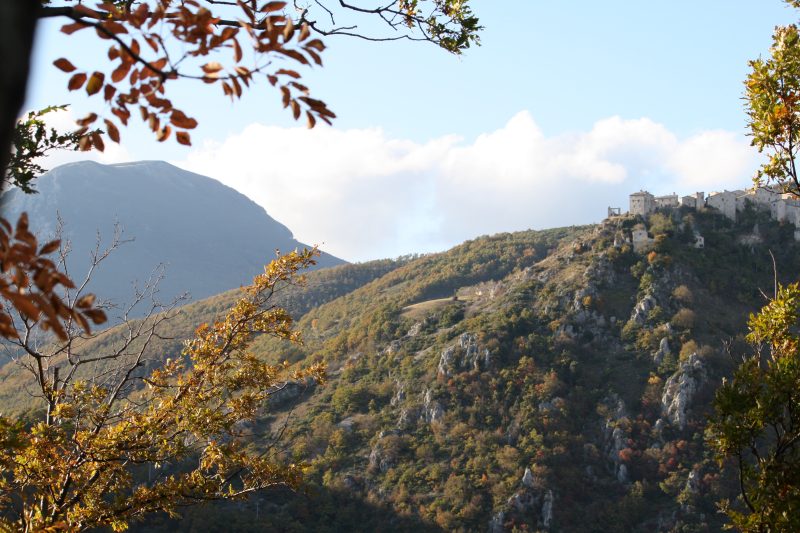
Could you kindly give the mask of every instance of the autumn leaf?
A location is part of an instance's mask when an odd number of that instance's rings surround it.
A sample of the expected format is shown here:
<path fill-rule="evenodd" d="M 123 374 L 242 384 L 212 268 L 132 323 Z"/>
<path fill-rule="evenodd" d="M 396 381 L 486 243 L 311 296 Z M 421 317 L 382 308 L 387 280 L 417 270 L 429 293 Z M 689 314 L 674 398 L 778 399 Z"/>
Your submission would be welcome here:
<path fill-rule="evenodd" d="M 65 58 L 60 58 L 52 62 L 55 66 L 64 72 L 68 73 L 77 69 L 70 61 Z"/>
<path fill-rule="evenodd" d="M 86 91 L 89 96 L 93 95 L 100 91 L 103 85 L 105 75 L 99 71 L 95 71 L 89 79 L 86 85 Z"/>
<path fill-rule="evenodd" d="M 110 139 L 118 144 L 120 141 L 120 134 L 118 129 L 114 123 L 107 119 L 104 120 L 106 127 L 106 131 Z"/>
<path fill-rule="evenodd" d="M 86 80 L 88 76 L 84 73 L 77 73 L 72 76 L 69 81 L 67 86 L 70 91 L 76 90 L 82 87 Z"/>

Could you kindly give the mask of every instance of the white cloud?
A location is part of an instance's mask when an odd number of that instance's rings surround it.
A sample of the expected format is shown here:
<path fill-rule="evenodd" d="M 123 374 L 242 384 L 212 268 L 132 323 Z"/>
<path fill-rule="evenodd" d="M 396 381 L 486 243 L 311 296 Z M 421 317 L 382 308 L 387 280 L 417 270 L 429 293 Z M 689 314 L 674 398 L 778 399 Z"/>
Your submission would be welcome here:
<path fill-rule="evenodd" d="M 252 198 L 307 243 L 322 243 L 324 248 L 351 261 L 441 249 L 481 234 L 593 222 L 603 219 L 608 205 L 627 207 L 627 194 L 642 187 L 657 193 L 676 191 L 680 193 L 745 186 L 755 164 L 754 152 L 743 138 L 726 131 L 706 131 L 683 140 L 651 119 L 626 120 L 616 116 L 596 122 L 590 130 L 547 137 L 525 110 L 512 117 L 504 126 L 468 142 L 451 135 L 421 143 L 389 137 L 381 128 L 354 130 L 282 128 L 254 124 L 221 142 L 210 142 L 193 150 L 179 166 L 218 179 Z"/>
<path fill-rule="evenodd" d="M 683 188 L 691 188 L 708 191 L 729 188 L 749 186 L 749 178 L 755 166 L 754 161 L 755 150 L 749 147 L 747 141 L 731 132 L 720 130 L 701 132 L 691 137 L 679 145 L 672 155 L 669 165 L 678 178 L 678 184 Z M 735 183 L 731 177 L 740 177 Z"/>

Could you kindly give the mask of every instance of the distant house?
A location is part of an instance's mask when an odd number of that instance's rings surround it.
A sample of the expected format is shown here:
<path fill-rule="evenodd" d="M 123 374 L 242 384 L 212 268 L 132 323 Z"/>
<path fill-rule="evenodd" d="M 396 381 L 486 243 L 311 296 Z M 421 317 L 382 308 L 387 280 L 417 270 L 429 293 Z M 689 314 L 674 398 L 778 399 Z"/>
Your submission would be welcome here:
<path fill-rule="evenodd" d="M 669 195 L 659 196 L 655 196 L 648 192 L 643 190 L 629 195 L 629 213 L 633 215 L 647 216 L 659 208 L 675 208 L 686 205 L 692 208 L 699 208 L 704 206 L 704 197 L 702 191 L 693 196 L 689 196 L 679 197 L 675 192 Z"/>

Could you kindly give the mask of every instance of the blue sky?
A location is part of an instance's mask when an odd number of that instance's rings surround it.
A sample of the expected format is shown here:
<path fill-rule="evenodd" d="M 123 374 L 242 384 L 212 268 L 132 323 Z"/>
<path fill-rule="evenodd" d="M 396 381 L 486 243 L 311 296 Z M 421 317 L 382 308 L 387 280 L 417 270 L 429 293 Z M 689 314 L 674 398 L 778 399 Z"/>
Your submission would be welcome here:
<path fill-rule="evenodd" d="M 627 192 L 646 187 L 657 193 L 744 187 L 758 160 L 747 144 L 741 95 L 748 60 L 767 53 L 774 25 L 794 22 L 798 15 L 777 0 L 676 0 L 671 2 L 603 1 L 482 0 L 472 2 L 485 27 L 481 46 L 457 58 L 428 45 L 408 42 L 377 44 L 342 38 L 326 39 L 325 67 L 304 75 L 313 92 L 340 115 L 334 126 L 309 132 L 295 126 L 279 105 L 279 97 L 264 83 L 234 105 L 206 86 L 183 85 L 171 97 L 200 121 L 191 150 L 172 144 L 158 145 L 140 126 L 123 131 L 123 147 L 112 147 L 100 161 L 163 159 L 219 180 L 250 196 L 307 242 L 321 243 L 333 253 L 356 260 L 443 249 L 480 234 L 600 221 L 608 205 L 627 206 Z M 51 24 L 40 31 L 28 108 L 54 103 L 73 103 L 75 116 L 88 109 L 86 100 L 65 90 L 66 77 L 49 64 L 62 54 L 84 69 L 102 63 L 103 51 L 95 42 L 62 38 Z"/>

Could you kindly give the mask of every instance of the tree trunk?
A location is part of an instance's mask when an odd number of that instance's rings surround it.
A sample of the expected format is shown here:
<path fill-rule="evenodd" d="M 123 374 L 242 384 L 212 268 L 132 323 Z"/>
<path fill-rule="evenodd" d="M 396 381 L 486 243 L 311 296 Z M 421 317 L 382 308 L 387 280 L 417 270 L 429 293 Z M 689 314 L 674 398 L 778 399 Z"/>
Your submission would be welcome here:
<path fill-rule="evenodd" d="M 0 79 L 0 167 L 3 171 L 2 181 L 0 181 L 0 194 L 6 186 L 5 175 L 9 160 L 16 121 L 24 103 L 29 72 L 31 52 L 33 45 L 38 12 L 41 8 L 40 0 L 0 0 L 0 55 L 3 59 L 3 70 Z"/>

